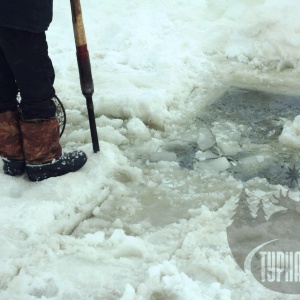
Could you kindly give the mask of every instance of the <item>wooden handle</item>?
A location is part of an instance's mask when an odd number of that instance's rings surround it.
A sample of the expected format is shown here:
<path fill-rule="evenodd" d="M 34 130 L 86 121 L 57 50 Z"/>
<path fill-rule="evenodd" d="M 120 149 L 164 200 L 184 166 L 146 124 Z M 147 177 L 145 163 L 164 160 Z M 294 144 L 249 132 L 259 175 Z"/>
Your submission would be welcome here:
<path fill-rule="evenodd" d="M 71 6 L 74 35 L 77 53 L 77 58 L 79 70 L 80 78 L 82 92 L 86 97 L 86 95 L 91 96 L 94 92 L 94 88 L 90 62 L 88 49 L 84 26 L 80 0 L 70 0 Z"/>
<path fill-rule="evenodd" d="M 72 20 L 73 21 L 74 35 L 77 48 L 78 47 L 82 46 L 87 44 L 84 26 L 82 14 L 82 12 L 80 0 L 71 0 Z"/>
<path fill-rule="evenodd" d="M 93 147 L 95 153 L 100 150 L 95 119 L 93 103 L 92 96 L 94 92 L 94 87 L 91 69 L 91 67 L 84 26 L 81 7 L 80 0 L 70 0 L 75 41 L 77 53 L 77 59 L 80 79 L 81 87 L 82 92 L 86 99 L 88 113 Z"/>

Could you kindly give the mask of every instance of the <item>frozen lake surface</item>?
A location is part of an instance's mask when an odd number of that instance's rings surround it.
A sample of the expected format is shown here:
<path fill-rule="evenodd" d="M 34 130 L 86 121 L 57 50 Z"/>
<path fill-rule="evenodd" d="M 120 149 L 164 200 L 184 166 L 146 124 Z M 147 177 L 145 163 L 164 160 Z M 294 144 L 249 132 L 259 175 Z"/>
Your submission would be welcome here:
<path fill-rule="evenodd" d="M 95 86 L 94 105 L 101 152 L 94 155 L 92 149 L 85 100 L 80 91 L 69 2 L 54 2 L 54 20 L 48 32 L 49 51 L 56 71 L 56 90 L 66 109 L 67 125 L 61 142 L 65 150 L 80 149 L 86 151 L 89 160 L 82 170 L 59 178 L 52 178 L 39 183 L 29 182 L 26 175 L 14 179 L 0 173 L 1 194 L 0 206 L 0 300 L 48 299 L 61 300 L 119 300 L 280 299 L 296 299 L 300 297 L 275 292 L 259 284 L 250 272 L 243 272 L 233 258 L 228 242 L 226 228 L 231 224 L 242 190 L 246 191 L 251 212 L 255 216 L 260 203 L 268 216 L 274 211 L 273 196 L 290 191 L 291 198 L 298 202 L 300 195 L 298 185 L 287 180 L 287 168 L 299 167 L 300 132 L 299 73 L 300 26 L 298 14 L 299 2 L 294 0 L 239 1 L 169 0 L 164 1 L 140 0 L 112 0 L 108 2 L 82 2 Z"/>

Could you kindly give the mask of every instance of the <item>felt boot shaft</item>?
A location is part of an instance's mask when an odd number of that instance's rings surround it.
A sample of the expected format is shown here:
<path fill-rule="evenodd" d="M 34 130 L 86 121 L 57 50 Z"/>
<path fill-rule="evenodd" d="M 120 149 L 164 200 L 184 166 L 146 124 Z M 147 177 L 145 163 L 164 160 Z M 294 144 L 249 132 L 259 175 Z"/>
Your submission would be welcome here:
<path fill-rule="evenodd" d="M 22 138 L 19 125 L 19 114 L 17 110 L 13 111 L 8 111 L 0 113 L 0 156 L 10 159 L 19 160 L 24 160 L 24 157 L 22 143 Z"/>
<path fill-rule="evenodd" d="M 62 149 L 59 143 L 59 124 L 57 119 L 51 118 L 52 119 L 40 120 L 20 120 L 20 126 L 22 135 L 23 143 L 23 149 L 25 157 L 26 163 L 33 164 L 41 164 L 50 162 L 54 159 L 59 158 L 62 154 Z"/>

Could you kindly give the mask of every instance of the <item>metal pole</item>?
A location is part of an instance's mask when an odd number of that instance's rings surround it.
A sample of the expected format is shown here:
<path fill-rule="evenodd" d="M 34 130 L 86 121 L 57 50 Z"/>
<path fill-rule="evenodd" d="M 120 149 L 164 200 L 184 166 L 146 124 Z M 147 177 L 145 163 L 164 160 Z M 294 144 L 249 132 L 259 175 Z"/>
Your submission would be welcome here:
<path fill-rule="evenodd" d="M 93 149 L 95 153 L 100 151 L 96 125 L 94 113 L 94 108 L 93 103 L 92 96 L 94 92 L 94 87 L 91 69 L 90 61 L 85 32 L 80 1 L 81 0 L 70 0 L 71 6 L 74 35 L 77 53 L 77 58 L 80 80 L 82 94 L 85 96 L 86 100 L 87 107 L 90 127 Z"/>

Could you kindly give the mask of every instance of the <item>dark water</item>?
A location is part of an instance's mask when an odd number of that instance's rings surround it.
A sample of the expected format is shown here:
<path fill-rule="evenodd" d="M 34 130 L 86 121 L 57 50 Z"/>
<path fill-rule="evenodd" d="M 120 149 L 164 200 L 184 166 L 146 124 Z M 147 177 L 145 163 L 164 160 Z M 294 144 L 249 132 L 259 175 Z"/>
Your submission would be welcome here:
<path fill-rule="evenodd" d="M 255 177 L 266 178 L 269 183 L 292 186 L 287 174 L 290 168 L 300 168 L 300 157 L 297 150 L 285 146 L 278 142 L 278 138 L 282 131 L 286 119 L 291 121 L 298 115 L 300 115 L 300 96 L 295 96 L 280 94 L 275 94 L 254 90 L 248 90 L 236 88 L 231 88 L 212 104 L 199 114 L 198 119 L 199 127 L 204 126 L 211 129 L 217 121 L 221 125 L 230 122 L 238 126 L 243 124 L 241 135 L 239 141 L 242 151 L 232 156 L 226 156 L 228 160 L 232 162 L 232 166 L 228 171 L 232 173 L 235 178 L 245 181 Z M 179 156 L 181 166 L 188 168 L 192 168 L 195 161 L 195 154 L 198 149 L 194 146 L 187 151 Z M 256 155 L 268 156 L 268 159 L 262 164 L 251 165 L 242 163 L 245 159 L 253 157 Z M 296 184 L 294 180 L 293 187 Z"/>
<path fill-rule="evenodd" d="M 245 131 L 243 137 L 248 138 L 253 142 L 268 143 L 266 142 L 274 141 L 280 134 L 282 130 L 283 124 L 282 118 L 292 120 L 298 115 L 300 114 L 300 96 L 295 96 L 279 94 L 275 94 L 259 91 L 234 88 L 230 88 L 224 95 L 206 109 L 206 110 L 198 116 L 204 123 L 209 124 L 217 120 L 221 122 L 232 121 L 239 125 L 246 125 L 250 130 Z"/>

